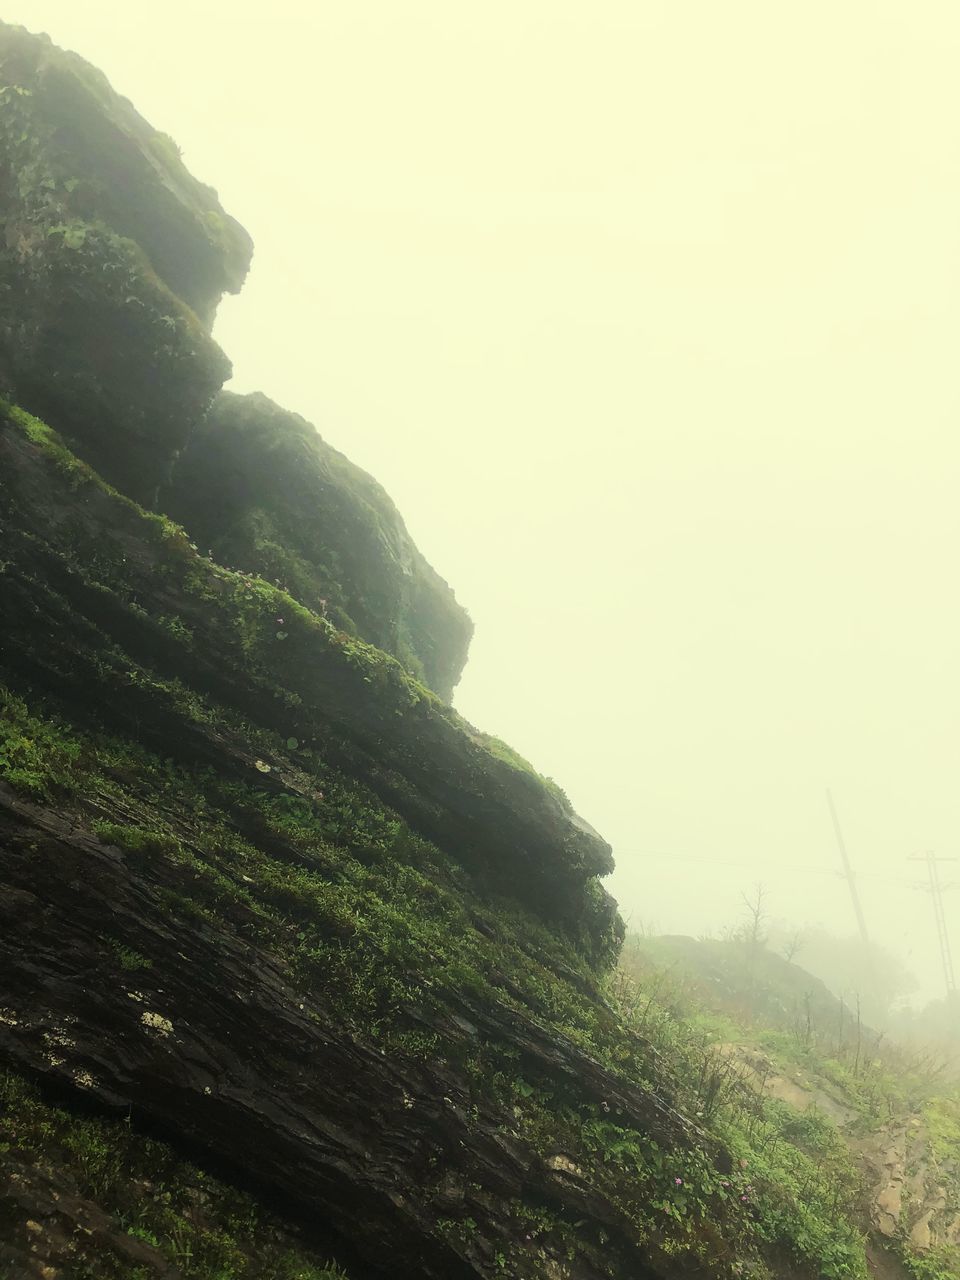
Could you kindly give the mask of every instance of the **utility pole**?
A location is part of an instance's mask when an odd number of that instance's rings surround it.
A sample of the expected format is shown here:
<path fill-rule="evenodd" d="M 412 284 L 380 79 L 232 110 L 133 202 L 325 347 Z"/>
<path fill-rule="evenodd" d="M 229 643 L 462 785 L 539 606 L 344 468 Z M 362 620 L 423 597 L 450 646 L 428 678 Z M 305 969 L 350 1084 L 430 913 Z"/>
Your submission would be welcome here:
<path fill-rule="evenodd" d="M 954 857 L 946 858 L 936 856 L 928 850 L 925 854 L 911 855 L 911 860 L 925 861 L 928 869 L 929 889 L 933 904 L 936 928 L 940 950 L 944 977 L 948 999 L 957 991 L 950 939 L 943 903 L 943 887 L 939 874 L 939 862 L 955 862 L 959 859 Z"/>
<path fill-rule="evenodd" d="M 873 968 L 868 933 L 854 874 L 846 848 L 832 794 L 828 788 L 826 794 L 845 877 L 848 884 L 866 960 L 871 972 Z"/>

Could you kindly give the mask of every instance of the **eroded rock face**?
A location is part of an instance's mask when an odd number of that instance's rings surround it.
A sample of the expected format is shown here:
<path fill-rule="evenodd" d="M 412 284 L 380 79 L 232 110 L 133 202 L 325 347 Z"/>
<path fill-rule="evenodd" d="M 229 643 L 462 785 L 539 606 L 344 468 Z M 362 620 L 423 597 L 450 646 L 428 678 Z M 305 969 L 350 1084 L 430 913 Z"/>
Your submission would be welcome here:
<path fill-rule="evenodd" d="M 466 660 L 473 625 L 446 582 L 432 569 L 413 543 L 397 509 L 379 484 L 330 445 L 301 417 L 280 408 L 263 395 L 240 396 L 224 393 L 193 435 L 160 499 L 162 508 L 185 526 L 202 549 L 210 549 L 217 560 L 278 582 L 305 606 L 326 616 L 339 627 L 394 655 L 415 675 L 444 698 L 449 699 Z"/>
<path fill-rule="evenodd" d="M 0 388 L 65 433 L 80 453 L 114 484 L 141 500 L 149 499 L 229 374 L 229 363 L 208 333 L 221 294 L 240 289 L 252 250 L 248 236 L 221 208 L 214 192 L 188 175 L 171 140 L 156 131 L 83 59 L 58 49 L 47 39 L 0 24 Z"/>
<path fill-rule="evenodd" d="M 579 1222 L 586 1238 L 607 1232 L 606 1248 L 585 1247 L 569 1274 L 581 1280 L 655 1276 L 630 1238 L 629 1220 L 597 1187 L 597 1168 L 587 1173 L 563 1153 L 543 1156 L 517 1132 L 509 1108 L 483 1096 L 467 1066 L 484 1043 L 514 1052 L 522 1071 L 573 1087 L 583 1099 L 604 1100 L 622 1119 L 668 1142 L 685 1136 L 683 1121 L 651 1095 L 608 1072 L 563 1036 L 546 1031 L 529 1013 L 460 997 L 446 1009 L 411 1009 L 410 1033 L 436 1038 L 443 1051 L 424 1061 L 344 1027 L 325 1002 L 302 991 L 290 967 L 249 935 L 250 913 L 238 901 L 229 924 L 170 911 L 169 902 L 189 888 L 190 873 L 162 855 L 143 860 L 108 845 L 81 826 L 21 800 L 0 784 L 0 954 L 5 1018 L 0 1024 L 0 1053 L 5 1060 L 57 1081 L 81 1080 L 84 1094 L 121 1109 L 131 1105 L 165 1131 L 184 1134 L 280 1195 L 290 1215 L 326 1222 L 357 1242 L 372 1275 L 437 1280 L 488 1276 L 497 1252 L 514 1249 L 515 1274 L 533 1278 L 563 1258 L 560 1239 L 524 1236 L 516 1206 L 544 1202 L 556 1214 Z M 103 933 L 108 928 L 153 959 L 150 968 L 131 973 L 106 958 Z"/>
<path fill-rule="evenodd" d="M 371 1274 L 440 1280 L 493 1275 L 501 1254 L 518 1277 L 566 1273 L 574 1280 L 667 1275 L 633 1224 L 649 1196 L 612 1171 L 579 1134 L 580 1111 L 648 1135 L 664 1149 L 691 1142 L 695 1130 L 643 1081 L 649 1050 L 609 1010 L 598 975 L 618 943 L 619 923 L 591 876 L 609 866 L 609 850 L 542 781 L 491 754 L 460 719 L 384 654 L 352 640 L 263 582 L 220 568 L 197 553 L 177 527 L 110 491 L 33 420 L 6 410 L 0 429 L 0 520 L 5 531 L 0 686 L 56 702 L 75 727 L 54 720 L 39 759 L 82 771 L 45 780 L 17 763 L 0 792 L 0 1058 L 186 1139 L 231 1169 L 245 1169 L 296 1218 L 322 1222 L 357 1245 Z M 6 765 L 32 752 L 33 730 L 5 732 L 22 712 L 10 696 L 0 710 Z"/>
<path fill-rule="evenodd" d="M 167 496 L 203 543 L 143 506 L 199 426 L 227 368 L 207 329 L 220 292 L 241 282 L 250 246 L 207 191 L 187 177 L 172 150 L 85 63 L 17 30 L 0 26 L 0 386 L 51 420 L 65 437 L 6 401 L 0 407 L 0 1060 L 10 1070 L 189 1148 L 201 1162 L 252 1182 L 293 1221 L 319 1228 L 361 1264 L 352 1276 L 418 1280 L 677 1280 L 747 1273 L 811 1277 L 728 1191 L 732 1156 L 677 1109 L 678 1081 L 659 1053 L 611 1002 L 605 979 L 624 927 L 598 879 L 612 868 L 611 850 L 558 790 L 505 746 L 476 731 L 415 677 L 448 695 L 462 666 L 470 624 L 411 544 L 399 517 L 376 483 L 320 442 L 311 427 L 260 398 L 225 398 L 190 446 Z M 176 1277 L 183 1253 L 136 1243 L 122 1202 L 102 1211 L 94 1198 L 5 1141 L 0 1164 L 0 1270 L 27 1260 L 47 1280 L 74 1262 L 77 1232 L 94 1233 L 132 1274 Z M 691 1232 L 680 1187 L 696 1182 L 708 1218 Z M 274 1275 L 254 1263 L 230 1274 Z"/>
<path fill-rule="evenodd" d="M 610 958 L 622 935 L 622 922 L 595 878 L 612 870 L 611 846 L 576 816 L 565 796 L 540 777 L 489 750 L 482 735 L 405 672 L 396 659 L 349 636 L 262 580 L 226 571 L 199 553 L 180 528 L 110 491 L 93 472 L 73 462 L 44 425 L 19 411 L 0 408 L 0 519 L 6 531 L 3 588 L 7 611 L 0 637 L 0 663 L 41 665 L 47 681 L 55 668 L 70 673 L 86 697 L 98 686 L 101 712 L 112 708 L 129 726 L 134 713 L 146 743 L 166 716 L 151 694 L 170 680 L 297 744 L 311 744 L 349 769 L 423 835 L 455 853 L 463 865 L 484 877 L 492 891 L 518 899 L 579 936 L 588 950 Z M 196 724 L 183 723 L 178 750 L 216 756 L 198 713 Z M 131 666 L 142 666 L 151 676 L 130 681 Z M 145 695 L 152 710 L 132 710 Z M 287 770 L 278 763 L 276 783 Z"/>

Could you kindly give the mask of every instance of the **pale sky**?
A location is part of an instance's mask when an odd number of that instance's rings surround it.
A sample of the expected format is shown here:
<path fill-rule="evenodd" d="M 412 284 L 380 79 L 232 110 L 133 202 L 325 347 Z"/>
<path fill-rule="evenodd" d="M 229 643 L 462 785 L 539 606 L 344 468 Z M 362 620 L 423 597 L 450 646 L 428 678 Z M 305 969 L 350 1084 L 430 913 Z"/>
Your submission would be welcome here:
<path fill-rule="evenodd" d="M 764 880 L 773 914 L 854 932 L 823 793 L 834 788 L 873 932 L 887 938 L 938 993 L 930 904 L 907 857 L 924 848 L 960 855 L 960 608 L 958 604 L 960 421 L 960 9 L 954 0 L 453 0 L 275 0 L 269 5 L 197 0 L 2 0 L 0 14 L 85 55 L 183 148 L 185 161 L 251 232 L 258 248 L 247 288 L 223 305 L 216 334 L 235 363 L 235 390 L 259 389 L 305 416 L 392 493 L 418 543 L 473 615 L 477 637 L 455 704 L 475 724 L 506 739 L 566 788 L 579 810 L 612 841 L 619 865 L 610 883 L 626 915 L 669 931 L 700 932 L 737 920 L 741 892 Z M 947 898 L 960 962 L 960 889 Z"/>

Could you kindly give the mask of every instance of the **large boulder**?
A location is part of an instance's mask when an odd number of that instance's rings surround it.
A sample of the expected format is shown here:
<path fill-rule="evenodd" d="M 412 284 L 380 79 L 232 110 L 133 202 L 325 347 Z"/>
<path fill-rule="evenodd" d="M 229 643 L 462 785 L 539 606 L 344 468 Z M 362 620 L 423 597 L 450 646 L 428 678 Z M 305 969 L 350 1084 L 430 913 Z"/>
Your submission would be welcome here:
<path fill-rule="evenodd" d="M 259 394 L 244 396 L 222 393 L 204 424 L 195 431 L 174 472 L 172 486 L 161 493 L 162 508 L 185 526 L 202 550 L 209 549 L 218 561 L 278 582 L 303 605 L 326 616 L 339 628 L 395 656 L 424 683 L 448 700 L 464 666 L 473 625 L 450 588 L 417 550 L 394 503 L 375 480 L 323 440 L 311 424 Z"/>
<path fill-rule="evenodd" d="M 0 388 L 54 424 L 113 484 L 141 499 L 149 499 L 228 375 L 231 366 L 208 332 L 221 294 L 240 289 L 253 249 L 245 231 L 221 209 L 215 193 L 189 176 L 171 139 L 153 129 L 101 74 L 78 56 L 58 49 L 46 38 L 0 23 Z"/>

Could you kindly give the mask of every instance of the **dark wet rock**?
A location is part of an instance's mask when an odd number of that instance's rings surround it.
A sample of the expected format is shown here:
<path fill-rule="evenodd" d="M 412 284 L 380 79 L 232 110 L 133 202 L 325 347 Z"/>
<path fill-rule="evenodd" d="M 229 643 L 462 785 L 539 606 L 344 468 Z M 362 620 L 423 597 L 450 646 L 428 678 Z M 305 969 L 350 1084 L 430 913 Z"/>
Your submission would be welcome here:
<path fill-rule="evenodd" d="M 290 1212 L 342 1224 L 349 1239 L 358 1214 L 362 1215 L 361 1251 L 375 1274 L 443 1279 L 486 1275 L 494 1254 L 516 1235 L 512 1207 L 519 1201 L 541 1199 L 564 1217 L 587 1220 L 617 1237 L 609 1255 L 634 1276 L 652 1275 L 629 1245 L 629 1223 L 596 1185 L 596 1169 L 572 1171 L 572 1161 L 556 1153 L 546 1157 L 512 1134 L 514 1119 L 502 1105 L 483 1100 L 453 1046 L 470 1047 L 466 1019 L 489 1041 L 510 1048 L 526 1073 L 567 1079 L 588 1098 L 608 1098 L 622 1118 L 668 1142 L 684 1133 L 684 1122 L 648 1092 L 619 1080 L 571 1042 L 517 1011 L 472 1004 L 467 995 L 448 1013 L 421 1012 L 420 1031 L 441 1034 L 451 1047 L 440 1061 L 406 1060 L 346 1031 L 324 1006 L 298 990 L 285 966 L 245 938 L 240 914 L 235 929 L 212 930 L 207 922 L 172 918 L 164 902 L 183 889 L 183 871 L 162 858 L 143 866 L 58 814 L 24 802 L 0 784 L 0 861 L 5 889 L 0 896 L 0 996 L 6 1015 L 0 1026 L 0 1053 L 6 1061 L 53 1078 L 82 1078 L 85 1094 L 121 1111 L 131 1104 L 167 1132 L 177 1132 L 241 1168 L 253 1161 L 255 1178 L 281 1195 Z M 150 969 L 132 973 L 103 965 L 105 927 L 156 959 Z M 596 1280 L 611 1273 L 585 1251 L 572 1275 Z M 473 1223 L 463 1239 L 444 1239 L 450 1220 Z M 539 1275 L 533 1250 L 527 1275 Z"/>

